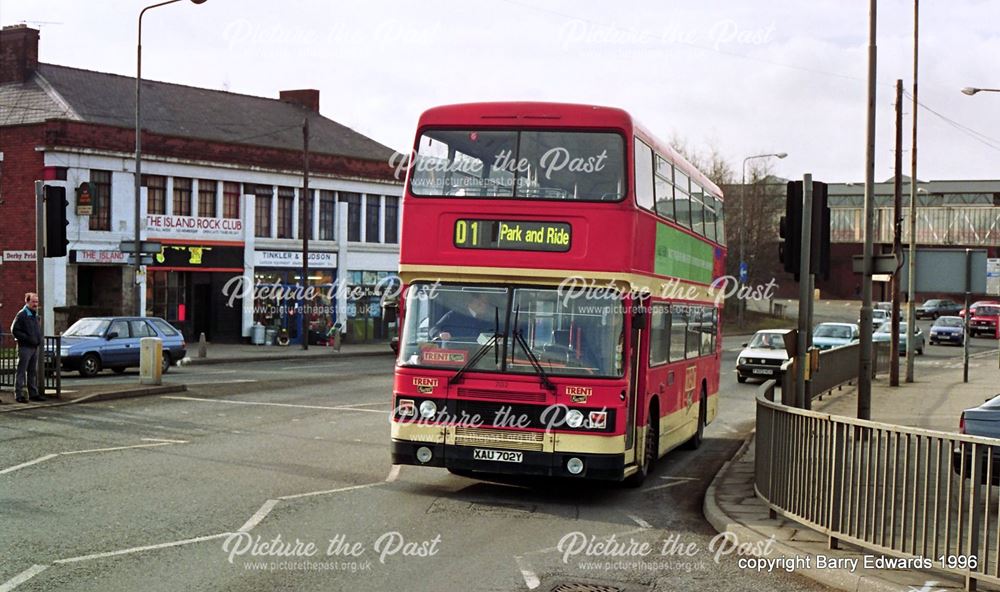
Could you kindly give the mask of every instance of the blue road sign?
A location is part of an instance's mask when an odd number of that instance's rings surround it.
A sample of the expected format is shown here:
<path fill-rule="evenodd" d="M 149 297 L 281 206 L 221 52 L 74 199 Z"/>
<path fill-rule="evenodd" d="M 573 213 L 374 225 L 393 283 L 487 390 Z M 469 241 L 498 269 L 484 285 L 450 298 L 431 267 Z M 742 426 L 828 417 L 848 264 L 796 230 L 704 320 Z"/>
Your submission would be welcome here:
<path fill-rule="evenodd" d="M 746 283 L 748 279 L 748 266 L 746 262 L 741 262 L 739 266 L 739 279 L 740 283 Z"/>

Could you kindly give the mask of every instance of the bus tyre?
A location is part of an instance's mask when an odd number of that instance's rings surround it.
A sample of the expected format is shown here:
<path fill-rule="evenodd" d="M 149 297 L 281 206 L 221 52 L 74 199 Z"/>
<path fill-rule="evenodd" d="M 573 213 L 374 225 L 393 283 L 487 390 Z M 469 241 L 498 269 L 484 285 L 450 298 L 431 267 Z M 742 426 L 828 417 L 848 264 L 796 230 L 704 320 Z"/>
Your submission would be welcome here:
<path fill-rule="evenodd" d="M 648 417 L 643 449 L 643 454 L 638 465 L 638 470 L 626 480 L 626 486 L 635 488 L 641 486 L 653 468 L 657 457 L 658 437 L 653 411 L 651 408 L 647 413 Z"/>
<path fill-rule="evenodd" d="M 696 432 L 685 444 L 685 448 L 691 450 L 695 450 L 699 448 L 703 442 L 703 436 L 707 418 L 707 398 L 705 388 L 703 387 L 700 395 L 698 421 Z"/>

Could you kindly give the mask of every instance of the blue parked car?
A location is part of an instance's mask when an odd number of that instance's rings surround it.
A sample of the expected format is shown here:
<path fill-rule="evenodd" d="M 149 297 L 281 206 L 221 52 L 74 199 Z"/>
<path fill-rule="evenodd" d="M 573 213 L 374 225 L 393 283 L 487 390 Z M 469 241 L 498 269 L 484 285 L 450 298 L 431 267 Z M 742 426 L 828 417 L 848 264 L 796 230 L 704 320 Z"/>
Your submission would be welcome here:
<path fill-rule="evenodd" d="M 940 343 L 954 343 L 960 346 L 964 344 L 965 335 L 964 332 L 964 319 L 957 316 L 940 316 L 934 323 L 930 330 L 929 340 L 932 345 Z"/>
<path fill-rule="evenodd" d="M 62 334 L 61 352 L 62 366 L 68 370 L 77 370 L 83 377 L 92 377 L 107 367 L 118 373 L 123 373 L 128 367 L 138 367 L 140 362 L 140 339 L 144 337 L 159 337 L 163 343 L 162 371 L 166 373 L 172 364 L 184 358 L 186 354 L 186 344 L 181 332 L 162 319 L 154 317 L 97 317 L 80 319 Z"/>
<path fill-rule="evenodd" d="M 813 345 L 821 350 L 825 350 L 850 344 L 859 340 L 860 331 L 858 325 L 850 323 L 837 323 L 830 322 L 818 324 L 814 329 L 813 336 Z"/>

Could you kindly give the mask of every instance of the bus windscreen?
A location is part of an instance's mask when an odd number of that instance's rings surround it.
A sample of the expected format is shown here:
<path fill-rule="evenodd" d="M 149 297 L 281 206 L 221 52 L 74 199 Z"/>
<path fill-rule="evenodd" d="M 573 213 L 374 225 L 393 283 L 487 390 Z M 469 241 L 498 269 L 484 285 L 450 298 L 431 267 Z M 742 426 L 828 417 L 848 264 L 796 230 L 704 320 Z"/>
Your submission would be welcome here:
<path fill-rule="evenodd" d="M 419 139 L 410 179 L 410 192 L 416 196 L 436 196 L 602 201 L 617 201 L 623 198 L 626 190 L 624 159 L 624 142 L 620 134 L 608 132 L 558 131 L 437 130 L 425 130 Z"/>

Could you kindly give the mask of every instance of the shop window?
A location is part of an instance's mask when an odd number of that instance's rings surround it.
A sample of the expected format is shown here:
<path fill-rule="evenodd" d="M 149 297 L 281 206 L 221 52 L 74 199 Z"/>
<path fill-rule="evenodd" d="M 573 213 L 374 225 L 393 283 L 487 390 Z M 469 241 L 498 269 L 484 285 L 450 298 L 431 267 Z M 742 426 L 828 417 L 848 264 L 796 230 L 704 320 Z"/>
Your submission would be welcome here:
<path fill-rule="evenodd" d="M 240 219 L 240 197 L 241 193 L 240 184 L 235 182 L 223 182 L 223 217 L 230 219 Z"/>
<path fill-rule="evenodd" d="M 91 170 L 90 177 L 90 181 L 93 185 L 94 194 L 92 198 L 92 212 L 89 218 L 89 229 L 94 230 L 111 231 L 111 171 Z"/>
<path fill-rule="evenodd" d="M 173 215 L 178 216 L 190 216 L 192 209 L 192 180 L 189 178 L 175 178 L 173 182 Z"/>
<path fill-rule="evenodd" d="M 398 223 L 399 197 L 385 196 L 384 221 L 384 242 L 388 244 L 393 244 L 398 243 Z"/>
<path fill-rule="evenodd" d="M 336 224 L 335 214 L 336 206 L 335 195 L 333 191 L 321 190 L 320 195 L 319 214 L 320 218 L 319 223 L 320 240 L 334 240 Z"/>
<path fill-rule="evenodd" d="M 277 238 L 292 238 L 294 193 L 294 189 L 290 187 L 278 187 Z"/>
<path fill-rule="evenodd" d="M 216 202 L 217 182 L 212 180 L 199 180 L 198 185 L 198 217 L 214 218 L 217 214 L 216 209 Z"/>
<path fill-rule="evenodd" d="M 165 203 L 166 185 L 166 179 L 164 176 L 152 175 L 142 175 L 142 183 L 147 189 L 147 214 L 154 215 L 162 215 L 166 213 Z"/>

